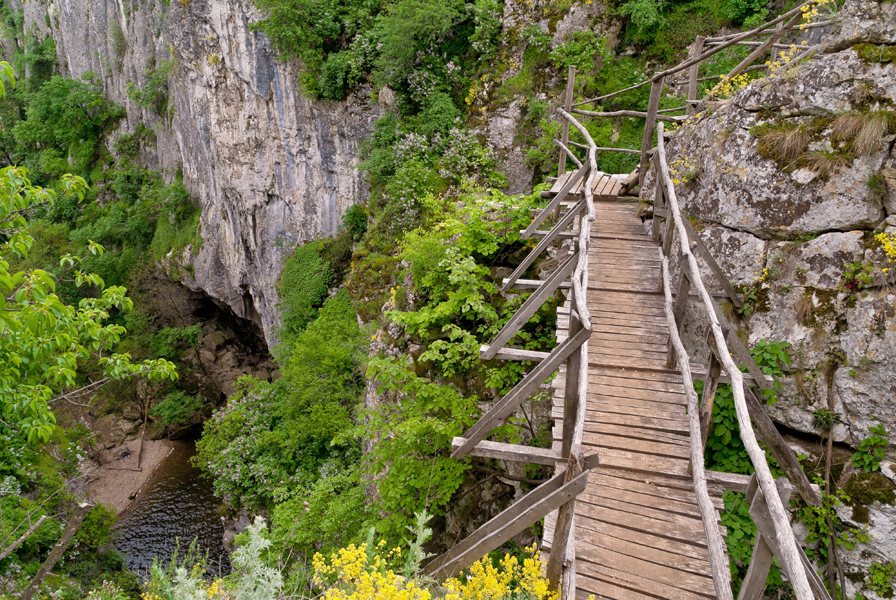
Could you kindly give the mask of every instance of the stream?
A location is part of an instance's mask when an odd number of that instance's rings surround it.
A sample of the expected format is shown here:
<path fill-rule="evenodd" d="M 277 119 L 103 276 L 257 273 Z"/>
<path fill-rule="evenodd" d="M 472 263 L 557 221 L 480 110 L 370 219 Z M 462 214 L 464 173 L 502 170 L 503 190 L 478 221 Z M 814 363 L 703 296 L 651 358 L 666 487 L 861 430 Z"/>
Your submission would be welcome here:
<path fill-rule="evenodd" d="M 155 557 L 164 566 L 168 564 L 179 543 L 179 555 L 182 559 L 191 542 L 195 539 L 201 556 L 207 552 L 207 573 L 221 576 L 230 572 L 230 557 L 223 545 L 224 526 L 217 510 L 221 502 L 214 494 L 212 483 L 201 477 L 201 471 L 191 465 L 190 458 L 196 454 L 195 442 L 185 440 L 172 441 L 174 448 L 152 475 L 135 500 L 120 516 L 115 528 L 114 546 L 125 556 L 127 568 L 141 574 L 148 574 Z"/>

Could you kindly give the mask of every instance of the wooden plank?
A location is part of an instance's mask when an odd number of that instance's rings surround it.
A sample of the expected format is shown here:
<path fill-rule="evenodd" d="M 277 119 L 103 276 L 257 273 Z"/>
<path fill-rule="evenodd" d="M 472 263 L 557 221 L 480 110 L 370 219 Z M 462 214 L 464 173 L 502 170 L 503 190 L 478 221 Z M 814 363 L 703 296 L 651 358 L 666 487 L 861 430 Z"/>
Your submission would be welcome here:
<path fill-rule="evenodd" d="M 713 594 L 713 582 L 707 571 L 707 564 L 671 551 L 637 543 L 638 537 L 625 538 L 597 535 L 581 540 L 584 547 L 592 546 L 599 554 L 603 554 L 600 549 L 648 563 L 650 565 L 648 578 L 687 589 L 700 594 Z M 587 556 L 587 549 L 581 556 Z"/>
<path fill-rule="evenodd" d="M 698 591 L 705 589 L 697 581 L 697 576 L 687 577 L 685 573 L 679 572 L 678 577 L 657 565 L 631 557 L 626 557 L 604 549 L 582 547 L 582 553 L 577 553 L 581 559 L 580 572 L 604 579 L 617 580 L 621 581 L 620 587 L 629 587 L 665 600 L 693 600 L 697 598 L 713 598 L 714 594 Z"/>
<path fill-rule="evenodd" d="M 576 239 L 580 236 L 576 231 L 567 232 L 561 231 L 561 232 L 554 234 L 555 239 Z M 536 230 L 532 232 L 526 237 L 536 239 L 543 238 L 551 234 L 551 230 Z M 521 235 L 524 230 L 521 230 Z"/>
<path fill-rule="evenodd" d="M 493 356 L 493 359 L 501 360 L 524 361 L 529 361 L 536 362 L 549 358 L 550 352 L 545 352 L 521 349 L 509 347 L 504 347 Z M 480 349 L 480 357 L 488 352 L 489 346 L 482 345 Z"/>
<path fill-rule="evenodd" d="M 576 335 L 567 339 L 552 351 L 551 355 L 548 359 L 541 362 L 488 412 L 484 415 L 465 433 L 466 443 L 452 452 L 452 458 L 462 457 L 481 441 L 497 426 L 513 412 L 520 403 L 524 400 L 568 358 L 570 354 L 578 349 L 587 339 L 589 331 L 584 329 Z"/>
<path fill-rule="evenodd" d="M 669 476 L 688 477 L 687 469 L 688 461 L 667 457 L 661 457 L 611 448 L 604 448 L 600 451 L 601 463 L 610 466 L 648 472 L 662 473 Z"/>
<path fill-rule="evenodd" d="M 629 426 L 655 430 L 670 433 L 686 434 L 688 431 L 687 423 L 680 420 L 674 420 L 664 419 L 614 412 L 606 412 L 599 410 L 588 410 L 586 413 L 586 428 L 589 422 L 606 423 L 610 423 L 621 426 Z"/>
<path fill-rule="evenodd" d="M 574 172 L 567 172 L 556 178 L 549 192 L 555 195 L 559 192 Z"/>
<path fill-rule="evenodd" d="M 561 457 L 560 453 L 548 448 L 542 448 L 494 442 L 483 440 L 478 443 L 468 455 L 474 456 L 543 465 L 554 466 Z M 452 441 L 452 449 L 460 447 L 466 442 L 466 438 L 456 437 Z"/>
<path fill-rule="evenodd" d="M 688 490 L 668 485 L 672 483 L 682 483 L 678 481 L 668 480 L 656 477 L 645 479 L 643 474 L 630 473 L 601 467 L 592 477 L 591 482 L 598 489 L 613 488 L 640 495 L 651 500 L 656 505 L 662 499 L 668 499 L 683 504 L 690 504 L 696 509 L 695 494 L 692 483 Z M 724 503 L 721 498 L 714 498 L 713 502 L 717 510 L 724 510 Z M 721 495 L 723 491 L 720 487 L 717 491 Z"/>
<path fill-rule="evenodd" d="M 648 454 L 662 457 L 687 459 L 690 455 L 689 447 L 659 441 L 642 439 L 634 440 L 632 438 L 603 434 L 598 435 L 586 430 L 583 439 L 583 445 L 599 448 L 615 448 L 621 450 L 629 450 L 644 454 Z"/>
<path fill-rule="evenodd" d="M 543 285 L 545 281 L 539 280 L 520 279 L 513 283 L 512 289 L 536 289 Z M 560 289 L 568 289 L 571 287 L 571 283 L 565 282 L 560 284 Z M 503 284 L 507 283 L 508 279 L 504 278 Z"/>
<path fill-rule="evenodd" d="M 508 291 L 516 280 L 519 279 L 549 245 L 556 239 L 560 233 L 570 226 L 585 207 L 585 201 L 583 200 L 577 203 L 575 207 L 567 212 L 547 234 L 541 240 L 523 260 L 510 276 L 505 281 L 502 292 Z"/>
<path fill-rule="evenodd" d="M 700 547 L 706 548 L 705 537 L 701 520 L 680 517 L 676 520 L 672 520 L 670 516 L 660 511 L 654 511 L 650 514 L 641 513 L 644 507 L 630 506 L 623 502 L 614 503 L 610 501 L 602 504 L 595 504 L 582 501 L 577 503 L 578 507 L 577 514 L 587 518 L 580 522 L 594 521 L 601 523 L 606 523 L 639 533 L 644 533 L 663 538 L 676 542 L 689 544 Z"/>
<path fill-rule="evenodd" d="M 592 422 L 586 424 L 585 439 L 592 435 L 596 436 L 593 443 L 599 441 L 601 435 L 624 437 L 634 440 L 642 440 L 661 441 L 665 443 L 686 447 L 689 445 L 688 437 L 682 435 L 670 434 L 642 428 L 629 426 L 622 426 L 610 423 L 596 423 Z"/>
<path fill-rule="evenodd" d="M 559 287 L 560 283 L 571 275 L 577 263 L 579 254 L 575 253 L 571 256 L 547 278 L 544 284 L 529 297 L 495 337 L 489 345 L 488 352 L 479 356 L 483 359 L 488 360 L 494 357 L 497 353 L 529 320 L 541 306 Z"/>
<path fill-rule="evenodd" d="M 449 561 L 443 561 L 435 568 L 426 567 L 425 572 L 441 580 L 454 576 L 534 523 L 578 495 L 585 488 L 588 478 L 587 470 L 537 501 L 527 500 L 534 492 L 530 493 L 521 501 L 502 512 L 492 520 L 497 520 L 510 511 L 501 521 L 507 523 L 496 528 L 492 534 L 477 536 L 478 531 L 469 537 L 477 537 L 474 543 L 470 544 L 468 549 Z M 562 474 L 554 477 L 561 477 L 566 474 Z"/>

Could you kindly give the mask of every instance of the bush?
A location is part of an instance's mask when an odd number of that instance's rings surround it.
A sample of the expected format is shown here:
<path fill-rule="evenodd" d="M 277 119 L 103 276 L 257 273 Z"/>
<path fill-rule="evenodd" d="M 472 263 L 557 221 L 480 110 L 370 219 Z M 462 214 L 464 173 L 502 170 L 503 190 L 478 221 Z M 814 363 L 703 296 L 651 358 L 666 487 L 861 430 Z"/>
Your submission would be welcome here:
<path fill-rule="evenodd" d="M 359 205 L 352 205 L 345 212 L 342 219 L 342 226 L 344 231 L 347 231 L 353 241 L 358 242 L 367 230 L 368 222 L 368 216 L 363 206 Z"/>
<path fill-rule="evenodd" d="M 187 424 L 191 418 L 204 404 L 204 399 L 200 396 L 194 396 L 188 395 L 178 389 L 168 395 L 160 402 L 152 408 L 150 412 L 161 426 L 166 427 L 173 425 Z"/>
<path fill-rule="evenodd" d="M 353 53 L 346 51 L 330 55 L 322 65 L 317 88 L 318 96 L 325 99 L 338 100 L 345 98 L 349 92 L 356 79 L 353 67 Z"/>
<path fill-rule="evenodd" d="M 111 528 L 115 521 L 116 514 L 113 508 L 102 504 L 98 504 L 89 511 L 75 535 L 75 540 L 91 549 L 96 549 L 109 543 L 111 539 Z"/>
<path fill-rule="evenodd" d="M 281 340 L 286 342 L 299 333 L 315 318 L 317 310 L 326 295 L 333 275 L 331 269 L 321 257 L 319 251 L 321 246 L 321 242 L 313 242 L 297 247 L 293 255 L 286 261 L 279 283 L 279 292 L 281 300 L 279 306 L 282 315 Z"/>

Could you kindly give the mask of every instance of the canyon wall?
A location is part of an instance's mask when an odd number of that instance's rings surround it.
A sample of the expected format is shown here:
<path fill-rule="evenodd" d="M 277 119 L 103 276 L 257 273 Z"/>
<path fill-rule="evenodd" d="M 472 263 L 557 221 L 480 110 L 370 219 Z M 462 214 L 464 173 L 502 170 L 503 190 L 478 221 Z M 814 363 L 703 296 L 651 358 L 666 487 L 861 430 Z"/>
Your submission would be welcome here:
<path fill-rule="evenodd" d="M 144 162 L 171 177 L 181 168 L 184 182 L 202 208 L 202 247 L 195 256 L 172 257 L 175 261 L 193 263 L 183 276 L 187 286 L 201 291 L 262 328 L 269 345 L 275 342 L 279 319 L 277 285 L 283 264 L 297 244 L 335 234 L 345 209 L 366 199 L 367 191 L 358 168 L 360 146 L 382 109 L 370 99 L 370 90 L 362 88 L 343 102 L 310 101 L 299 89 L 296 64 L 278 61 L 266 37 L 250 28 L 260 17 L 251 0 L 176 0 L 168 4 L 161 0 L 64 0 L 22 3 L 11 0 L 12 8 L 25 12 L 25 32 L 35 32 L 40 39 L 52 35 L 62 73 L 76 78 L 91 70 L 101 77 L 108 97 L 128 110 L 119 133 L 133 132 L 141 122 L 155 131 L 156 147 L 144 151 Z M 168 60 L 173 68 L 168 78 L 168 112 L 162 116 L 129 100 L 127 85 L 144 86 L 150 73 Z"/>

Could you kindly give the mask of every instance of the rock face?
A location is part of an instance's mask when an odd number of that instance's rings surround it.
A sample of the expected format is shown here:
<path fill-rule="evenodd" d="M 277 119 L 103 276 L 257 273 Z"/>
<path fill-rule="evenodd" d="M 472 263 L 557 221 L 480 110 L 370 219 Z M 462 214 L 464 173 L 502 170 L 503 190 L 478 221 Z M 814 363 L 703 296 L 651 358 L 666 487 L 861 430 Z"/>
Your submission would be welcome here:
<path fill-rule="evenodd" d="M 732 282 L 744 286 L 750 307 L 742 325 L 752 345 L 763 339 L 789 342 L 793 363 L 788 367 L 781 401 L 770 410 L 776 419 L 790 427 L 813 434 L 812 414 L 826 404 L 830 387 L 845 424 L 835 428 L 835 438 L 856 448 L 876 423 L 884 423 L 892 443 L 896 441 L 896 301 L 892 291 L 895 262 L 881 249 L 880 232 L 896 231 L 886 217 L 896 205 L 893 149 L 896 127 L 884 128 L 865 149 L 838 133 L 838 117 L 856 118 L 859 128 L 880 114 L 887 114 L 896 98 L 896 63 L 868 60 L 854 43 L 874 41 L 893 19 L 893 7 L 854 1 L 844 5 L 841 33 L 825 36 L 828 51 L 813 60 L 751 84 L 727 102 L 718 103 L 687 121 L 668 145 L 668 157 L 679 200 L 685 210 L 699 221 L 699 234 Z M 773 135 L 799 134 L 798 152 L 782 161 Z M 685 329 L 698 357 L 702 354 L 695 343 L 706 325 L 695 319 Z M 652 174 L 641 197 L 653 198 Z M 813 159 L 832 158 L 827 172 Z M 704 281 L 713 282 L 708 268 L 703 270 Z M 870 20 L 875 24 L 855 25 Z"/>
<path fill-rule="evenodd" d="M 299 92 L 296 66 L 277 61 L 265 36 L 251 31 L 251 23 L 261 18 L 251 0 L 211 0 L 141 3 L 128 6 L 114 0 L 79 0 L 47 4 L 12 0 L 13 8 L 25 12 L 25 30 L 54 38 L 60 65 L 65 73 L 77 78 L 89 70 L 101 75 L 108 97 L 128 109 L 122 132 L 130 132 L 143 122 L 157 133 L 157 147 L 144 152 L 144 159 L 169 176 L 182 168 L 185 184 L 202 208 L 201 234 L 204 244 L 193 261 L 195 277 L 187 277 L 187 283 L 261 326 L 270 344 L 279 322 L 276 285 L 284 262 L 298 243 L 335 234 L 343 211 L 366 198 L 367 192 L 358 169 L 358 145 L 369 133 L 381 109 L 368 101 L 369 91 L 362 90 L 343 102 L 313 102 Z M 168 105 L 174 115 L 159 116 L 127 99 L 127 84 L 146 85 L 147 70 L 171 60 Z"/>
<path fill-rule="evenodd" d="M 843 421 L 833 428 L 833 439 L 856 449 L 878 423 L 886 427 L 889 444 L 885 454 L 892 460 L 896 441 L 896 256 L 887 255 L 882 235 L 896 243 L 896 176 L 894 156 L 896 125 L 880 127 L 864 146 L 855 131 L 871 131 L 873 119 L 896 123 L 892 110 L 896 97 L 896 63 L 871 59 L 862 44 L 893 44 L 896 9 L 892 4 L 848 0 L 842 8 L 839 30 L 822 33 L 823 51 L 812 60 L 754 82 L 727 101 L 713 102 L 685 123 L 666 147 L 678 199 L 703 241 L 732 283 L 741 287 L 747 309 L 733 319 L 751 348 L 762 340 L 789 343 L 790 365 L 784 365 L 778 402 L 768 410 L 775 420 L 797 431 L 818 435 L 812 416 L 831 403 Z M 845 524 L 866 529 L 873 539 L 841 553 L 848 576 L 847 594 L 878 598 L 866 584 L 871 564 L 892 561 L 895 524 L 893 483 L 885 473 L 846 473 L 838 483 L 854 500 L 837 510 Z M 693 358 L 704 363 L 706 322 L 690 305 L 683 336 Z M 640 197 L 652 202 L 654 182 L 650 173 Z M 709 287 L 722 291 L 705 265 L 700 274 Z"/>

